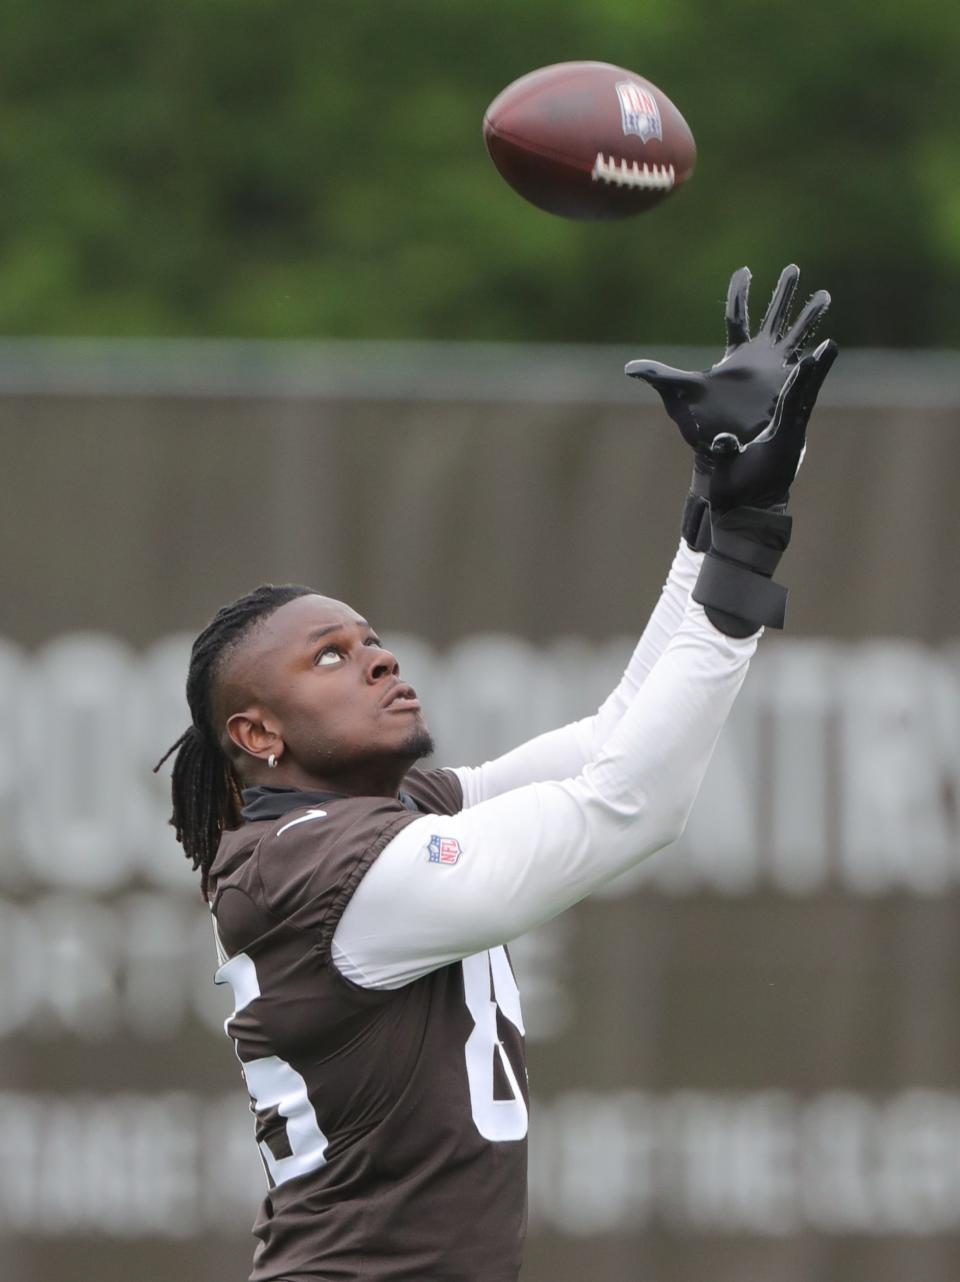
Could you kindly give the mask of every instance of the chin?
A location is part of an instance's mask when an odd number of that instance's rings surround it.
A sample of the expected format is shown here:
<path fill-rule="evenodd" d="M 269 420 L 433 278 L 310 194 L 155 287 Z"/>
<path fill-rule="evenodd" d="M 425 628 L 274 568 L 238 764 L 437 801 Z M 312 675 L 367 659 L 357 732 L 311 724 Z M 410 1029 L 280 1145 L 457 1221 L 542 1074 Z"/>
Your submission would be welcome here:
<path fill-rule="evenodd" d="M 400 749 L 401 754 L 410 758 L 411 763 L 432 755 L 435 750 L 435 744 L 431 734 L 425 724 L 421 723 L 411 729 L 410 733 Z"/>

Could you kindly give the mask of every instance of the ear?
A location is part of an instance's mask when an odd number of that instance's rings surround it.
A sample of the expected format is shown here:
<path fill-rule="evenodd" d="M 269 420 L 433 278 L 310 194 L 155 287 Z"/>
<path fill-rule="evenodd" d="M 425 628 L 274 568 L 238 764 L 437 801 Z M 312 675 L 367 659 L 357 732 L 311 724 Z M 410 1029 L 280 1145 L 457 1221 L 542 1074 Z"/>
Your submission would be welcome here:
<path fill-rule="evenodd" d="M 226 724 L 227 734 L 234 745 L 243 752 L 256 758 L 264 760 L 272 753 L 279 757 L 283 750 L 283 742 L 278 722 L 264 709 L 256 705 L 230 716 Z"/>

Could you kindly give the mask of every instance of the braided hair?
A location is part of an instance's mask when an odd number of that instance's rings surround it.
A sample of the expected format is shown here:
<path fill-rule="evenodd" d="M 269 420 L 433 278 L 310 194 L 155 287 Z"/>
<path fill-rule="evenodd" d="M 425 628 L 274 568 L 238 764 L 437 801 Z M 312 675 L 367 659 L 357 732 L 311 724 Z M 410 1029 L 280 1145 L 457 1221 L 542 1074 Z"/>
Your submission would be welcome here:
<path fill-rule="evenodd" d="M 207 900 L 209 873 L 223 830 L 239 825 L 241 805 L 241 779 L 220 746 L 218 729 L 212 718 L 212 696 L 225 658 L 257 623 L 291 600 L 314 593 L 312 589 L 296 585 L 263 585 L 221 609 L 193 643 L 186 685 L 186 695 L 192 721 L 185 733 L 171 746 L 154 768 L 154 774 L 175 752 L 171 786 L 173 809 L 170 821 L 187 858 L 201 871 L 201 892 Z"/>

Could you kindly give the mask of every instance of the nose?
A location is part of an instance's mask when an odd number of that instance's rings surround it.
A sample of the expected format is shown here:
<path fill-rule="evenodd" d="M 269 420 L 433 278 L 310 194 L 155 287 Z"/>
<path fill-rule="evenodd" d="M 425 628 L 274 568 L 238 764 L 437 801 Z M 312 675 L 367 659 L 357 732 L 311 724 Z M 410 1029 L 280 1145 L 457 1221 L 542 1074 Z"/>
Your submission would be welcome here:
<path fill-rule="evenodd" d="M 395 677 L 399 676 L 399 663 L 395 656 L 389 651 L 382 647 L 370 647 L 370 661 L 368 669 L 368 681 L 373 684 L 389 676 Z"/>

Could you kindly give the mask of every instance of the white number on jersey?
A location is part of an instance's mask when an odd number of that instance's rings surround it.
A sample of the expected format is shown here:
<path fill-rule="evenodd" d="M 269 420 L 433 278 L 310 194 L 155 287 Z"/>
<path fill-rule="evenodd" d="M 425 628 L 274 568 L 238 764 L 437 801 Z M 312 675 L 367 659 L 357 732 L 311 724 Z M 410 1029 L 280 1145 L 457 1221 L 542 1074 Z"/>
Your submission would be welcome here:
<path fill-rule="evenodd" d="M 465 1001 L 475 1025 L 465 1045 L 465 1058 L 473 1121 L 482 1137 L 494 1142 L 524 1139 L 528 1128 L 528 1110 L 513 1067 L 497 1034 L 497 1009 L 523 1034 L 524 1030 L 518 989 L 503 946 L 467 958 L 462 961 Z M 264 1141 L 259 1144 L 262 1158 L 275 1186 L 324 1166 L 327 1141 L 310 1102 L 304 1078 L 289 1064 L 276 1056 L 240 1062 L 255 1113 L 275 1109 L 284 1120 L 291 1154 L 278 1160 Z M 261 994 L 255 963 L 243 952 L 226 961 L 214 921 L 214 933 L 221 964 L 215 975 L 215 983 L 230 985 L 234 996 L 234 1010 L 223 1025 L 228 1036 L 232 1036 L 230 1026 L 236 1015 Z M 494 1098 L 494 1056 L 498 1056 L 512 1096 L 502 1101 Z"/>
<path fill-rule="evenodd" d="M 462 963 L 466 1003 L 475 1025 L 464 1047 L 473 1120 L 480 1134 L 490 1141 L 520 1140 L 526 1136 L 528 1127 L 527 1108 L 513 1067 L 497 1034 L 497 1008 L 520 1032 L 524 1033 L 518 989 L 504 949 L 502 945 L 490 951 L 465 958 Z M 511 1099 L 499 1100 L 494 1098 L 494 1056 L 498 1057 L 511 1091 Z M 494 1000 L 491 1000 L 491 977 Z"/>
<path fill-rule="evenodd" d="M 303 1078 L 290 1064 L 275 1056 L 240 1063 L 255 1112 L 276 1109 L 285 1120 L 285 1128 L 291 1152 L 288 1156 L 277 1159 L 264 1141 L 260 1143 L 261 1156 L 276 1186 L 324 1166 L 327 1139 L 320 1128 Z M 235 1009 L 223 1026 L 229 1036 L 232 1019 L 261 993 L 253 959 L 240 952 L 221 966 L 215 974 L 215 983 L 229 983 L 234 995 Z"/>

